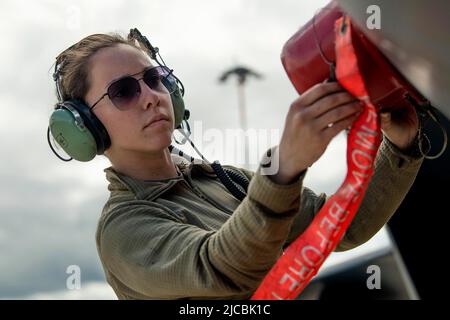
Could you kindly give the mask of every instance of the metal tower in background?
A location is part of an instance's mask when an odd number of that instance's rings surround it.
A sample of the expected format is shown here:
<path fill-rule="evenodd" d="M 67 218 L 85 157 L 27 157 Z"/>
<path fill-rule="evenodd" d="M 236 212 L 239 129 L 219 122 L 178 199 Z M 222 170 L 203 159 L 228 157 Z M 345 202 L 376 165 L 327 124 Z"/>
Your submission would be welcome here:
<path fill-rule="evenodd" d="M 247 117 L 245 96 L 245 92 L 244 88 L 247 81 L 248 77 L 254 77 L 258 79 L 262 79 L 262 75 L 248 68 L 241 66 L 237 66 L 226 71 L 220 76 L 219 81 L 223 83 L 231 76 L 236 76 L 238 81 L 237 80 L 238 90 L 238 102 L 240 126 L 246 134 L 248 128 Z M 248 145 L 247 136 L 245 136 L 245 162 L 249 159 L 248 149 Z"/>

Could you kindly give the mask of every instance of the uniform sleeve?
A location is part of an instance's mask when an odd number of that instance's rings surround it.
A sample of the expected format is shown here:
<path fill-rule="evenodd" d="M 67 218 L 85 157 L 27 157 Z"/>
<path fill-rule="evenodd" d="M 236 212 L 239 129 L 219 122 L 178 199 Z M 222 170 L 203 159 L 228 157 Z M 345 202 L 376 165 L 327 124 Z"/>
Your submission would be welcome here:
<path fill-rule="evenodd" d="M 207 231 L 193 225 L 186 224 L 167 209 L 157 204 L 151 206 L 141 202 L 130 205 L 121 205 L 110 212 L 101 229 L 99 251 L 103 263 L 118 280 L 133 290 L 149 298 L 162 299 L 225 297 L 254 291 L 281 255 L 283 246 L 300 205 L 300 192 L 304 175 L 300 176 L 296 182 L 288 185 L 278 185 L 261 172 L 261 165 L 252 176 L 247 195 L 224 225 L 217 231 Z"/>
<path fill-rule="evenodd" d="M 412 185 L 416 177 L 424 158 L 421 156 L 414 155 L 414 156 L 400 150 L 385 137 L 383 137 L 375 162 L 374 171 L 373 175 L 360 206 L 353 220 L 335 251 L 343 251 L 352 249 L 366 242 L 376 234 L 389 220 L 398 208 L 402 202 Z M 325 193 L 318 194 L 306 187 L 302 187 L 300 209 L 293 222 L 292 228 L 287 240 L 286 245 L 296 239 L 307 227 L 318 212 L 329 198 Z"/>

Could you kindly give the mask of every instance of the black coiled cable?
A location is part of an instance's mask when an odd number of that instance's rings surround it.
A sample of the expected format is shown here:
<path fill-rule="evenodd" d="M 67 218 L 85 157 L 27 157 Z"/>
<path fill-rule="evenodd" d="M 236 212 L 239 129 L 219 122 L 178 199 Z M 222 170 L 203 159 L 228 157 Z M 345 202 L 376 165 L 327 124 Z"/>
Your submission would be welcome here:
<path fill-rule="evenodd" d="M 219 179 L 224 185 L 238 200 L 242 201 L 246 196 L 246 192 L 249 184 L 249 180 L 241 174 L 233 171 L 227 168 L 223 168 L 220 163 L 216 160 L 210 165 L 216 174 Z"/>

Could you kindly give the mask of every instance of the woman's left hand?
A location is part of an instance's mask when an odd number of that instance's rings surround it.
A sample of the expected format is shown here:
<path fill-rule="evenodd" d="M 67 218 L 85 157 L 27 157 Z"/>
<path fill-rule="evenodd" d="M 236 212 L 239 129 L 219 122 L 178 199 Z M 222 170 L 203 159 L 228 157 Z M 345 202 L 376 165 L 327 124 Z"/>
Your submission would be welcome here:
<path fill-rule="evenodd" d="M 396 146 L 403 151 L 407 150 L 412 144 L 417 134 L 419 127 L 419 123 L 417 113 L 413 107 L 409 107 L 398 110 L 394 110 L 390 112 L 380 112 L 381 128 L 384 135 Z"/>

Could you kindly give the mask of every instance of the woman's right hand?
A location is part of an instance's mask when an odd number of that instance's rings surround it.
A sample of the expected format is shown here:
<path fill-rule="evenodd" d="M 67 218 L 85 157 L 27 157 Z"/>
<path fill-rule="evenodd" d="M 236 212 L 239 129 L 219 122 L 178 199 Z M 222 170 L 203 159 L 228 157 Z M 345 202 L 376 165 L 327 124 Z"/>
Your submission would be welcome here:
<path fill-rule="evenodd" d="M 279 168 L 277 173 L 271 176 L 272 180 L 280 184 L 287 184 L 293 181 L 302 172 L 318 160 L 325 151 L 332 138 L 349 126 L 355 121 L 363 108 L 360 102 L 343 88 L 336 82 L 329 83 L 321 83 L 312 87 L 295 100 L 291 105 L 286 118 L 285 125 L 281 140 L 279 146 Z"/>

